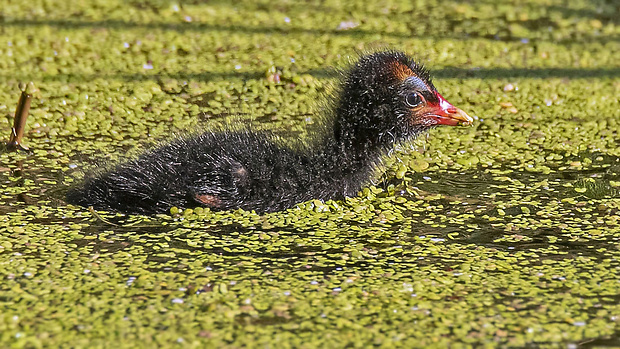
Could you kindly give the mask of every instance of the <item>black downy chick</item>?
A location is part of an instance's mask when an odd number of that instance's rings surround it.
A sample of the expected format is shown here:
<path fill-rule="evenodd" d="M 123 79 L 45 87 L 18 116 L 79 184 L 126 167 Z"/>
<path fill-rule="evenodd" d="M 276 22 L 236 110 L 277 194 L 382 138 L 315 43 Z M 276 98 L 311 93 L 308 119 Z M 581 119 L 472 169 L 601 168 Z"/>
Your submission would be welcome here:
<path fill-rule="evenodd" d="M 277 142 L 269 131 L 229 130 L 212 131 L 176 140 L 147 152 L 135 159 L 118 165 L 109 171 L 88 176 L 82 183 L 67 192 L 67 202 L 100 210 L 107 210 L 135 214 L 168 213 L 171 207 L 185 208 L 202 206 L 217 210 L 226 210 L 240 208 L 261 213 L 283 210 L 310 199 L 328 200 L 354 196 L 370 179 L 378 163 L 396 143 L 413 139 L 417 135 L 437 125 L 469 125 L 474 121 L 471 117 L 445 100 L 436 90 L 427 71 L 406 54 L 396 51 L 382 51 L 363 56 L 343 73 L 343 79 L 326 116 L 323 131 L 315 135 L 302 147 L 289 147 Z"/>

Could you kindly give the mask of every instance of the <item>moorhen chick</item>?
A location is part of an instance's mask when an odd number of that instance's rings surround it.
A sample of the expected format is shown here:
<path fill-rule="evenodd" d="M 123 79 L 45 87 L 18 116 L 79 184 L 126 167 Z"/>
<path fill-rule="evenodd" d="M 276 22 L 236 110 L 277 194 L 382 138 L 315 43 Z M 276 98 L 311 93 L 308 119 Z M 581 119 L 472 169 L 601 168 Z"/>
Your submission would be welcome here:
<path fill-rule="evenodd" d="M 428 71 L 401 51 L 382 51 L 365 55 L 345 70 L 334 98 L 322 119 L 321 131 L 311 136 L 309 140 L 297 146 L 284 145 L 270 132 L 247 129 L 210 131 L 174 140 L 163 146 L 150 150 L 133 160 L 120 164 L 106 172 L 96 172 L 87 176 L 82 183 L 67 192 L 67 202 L 100 210 L 108 210 L 134 214 L 168 213 L 171 207 L 187 208 L 201 206 L 216 210 L 226 210 L 240 208 L 261 213 L 283 210 L 310 199 L 329 200 L 353 196 L 369 181 L 381 159 L 397 143 L 413 139 L 417 135 L 437 125 L 470 125 L 474 120 L 460 109 L 452 105 L 439 94 L 431 81 Z"/>

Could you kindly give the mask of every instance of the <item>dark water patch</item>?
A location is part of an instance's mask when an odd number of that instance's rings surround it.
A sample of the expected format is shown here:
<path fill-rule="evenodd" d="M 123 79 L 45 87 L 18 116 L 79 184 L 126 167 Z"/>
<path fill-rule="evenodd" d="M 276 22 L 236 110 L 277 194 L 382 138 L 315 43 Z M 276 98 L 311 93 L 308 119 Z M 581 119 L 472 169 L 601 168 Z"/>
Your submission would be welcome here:
<path fill-rule="evenodd" d="M 447 243 L 472 244 L 511 252 L 532 250 L 541 251 L 541 258 L 572 258 L 579 255 L 606 259 L 608 255 L 599 251 L 608 249 L 619 239 L 620 225 L 617 218 L 620 211 L 618 184 L 620 179 L 619 165 L 617 157 L 594 154 L 577 156 L 564 158 L 562 162 L 551 162 L 544 164 L 553 170 L 546 172 L 529 172 L 523 170 L 523 164 L 505 164 L 500 167 L 475 169 L 463 171 L 429 171 L 421 173 L 412 173 L 402 193 L 410 202 L 417 201 L 402 215 L 414 218 L 410 225 L 411 234 L 443 240 Z M 585 159 L 595 159 L 596 165 L 581 167 Z M 400 223 L 391 228 L 395 231 L 403 230 Z M 575 165 L 570 168 L 567 163 Z"/>
<path fill-rule="evenodd" d="M 555 78 L 578 79 L 611 79 L 620 77 L 620 68 L 540 68 L 534 67 L 512 68 L 483 68 L 479 67 L 469 68 L 448 67 L 433 69 L 433 76 L 439 79 L 478 79 L 491 80 L 517 78 L 527 78 L 540 79 Z M 237 81 L 260 80 L 264 79 L 264 72 L 260 71 L 242 72 L 227 72 L 205 71 L 200 73 L 184 72 L 168 72 L 164 75 L 160 74 L 124 73 L 120 72 L 108 73 L 103 72 L 95 75 L 81 73 L 61 74 L 43 77 L 32 73 L 18 75 L 4 76 L 0 73 L 0 78 L 6 80 L 10 79 L 33 80 L 47 82 L 59 81 L 69 83 L 81 83 L 98 79 L 115 80 L 131 82 L 142 81 L 158 81 L 164 78 L 200 81 L 220 81 L 224 80 Z M 333 71 L 324 69 L 312 69 L 301 73 L 310 75 L 316 78 L 328 78 L 333 77 Z"/>

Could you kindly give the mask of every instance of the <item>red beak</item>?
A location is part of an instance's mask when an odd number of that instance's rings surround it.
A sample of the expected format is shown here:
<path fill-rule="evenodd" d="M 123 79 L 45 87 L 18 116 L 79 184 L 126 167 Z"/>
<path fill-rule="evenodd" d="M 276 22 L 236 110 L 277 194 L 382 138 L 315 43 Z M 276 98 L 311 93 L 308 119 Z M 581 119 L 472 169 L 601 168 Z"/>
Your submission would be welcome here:
<path fill-rule="evenodd" d="M 436 104 L 427 105 L 426 110 L 425 117 L 434 120 L 436 125 L 446 125 L 450 126 L 465 125 L 473 125 L 473 118 L 468 115 L 462 110 L 454 106 L 446 100 L 439 93 L 435 93 L 440 101 Z"/>

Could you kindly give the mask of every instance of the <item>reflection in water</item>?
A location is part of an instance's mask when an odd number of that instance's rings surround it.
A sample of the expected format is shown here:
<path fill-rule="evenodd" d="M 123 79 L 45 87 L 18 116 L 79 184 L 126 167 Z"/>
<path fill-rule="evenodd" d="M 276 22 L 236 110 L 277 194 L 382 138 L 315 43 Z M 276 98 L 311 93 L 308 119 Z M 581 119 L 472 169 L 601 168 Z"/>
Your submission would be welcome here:
<path fill-rule="evenodd" d="M 563 236 L 571 236 L 593 224 L 587 220 L 593 216 L 604 218 L 618 214 L 620 204 L 615 199 L 620 198 L 620 164 L 618 158 L 597 154 L 589 156 L 598 160 L 588 169 L 562 168 L 563 164 L 546 164 L 554 170 L 549 174 L 528 172 L 505 164 L 502 168 L 484 169 L 459 173 L 450 171 L 433 173 L 417 173 L 412 175 L 410 200 L 441 194 L 441 198 L 433 201 L 434 214 L 446 217 L 470 213 L 474 215 L 465 222 L 446 223 L 434 230 L 434 234 L 443 235 L 459 231 L 459 238 L 452 241 L 463 243 L 472 243 L 506 249 L 522 250 L 549 246 L 549 237 L 553 237 L 555 247 L 571 252 L 592 253 L 592 249 L 584 246 L 607 244 L 606 240 L 574 239 L 564 239 Z M 476 225 L 476 229 L 466 228 L 467 224 Z M 605 229 L 604 224 L 596 228 Z M 577 159 L 566 159 L 570 162 Z"/>

